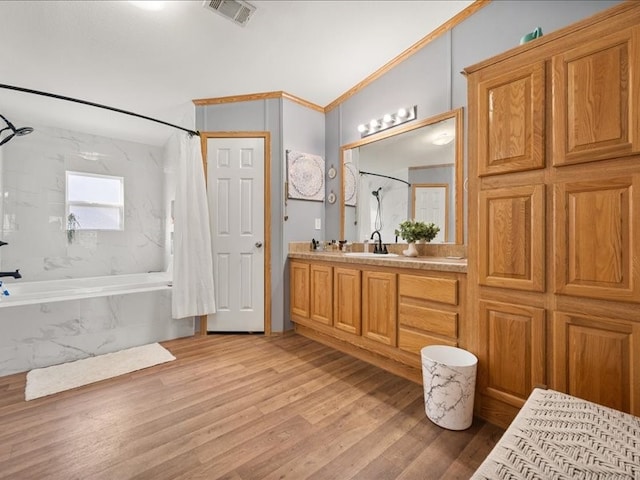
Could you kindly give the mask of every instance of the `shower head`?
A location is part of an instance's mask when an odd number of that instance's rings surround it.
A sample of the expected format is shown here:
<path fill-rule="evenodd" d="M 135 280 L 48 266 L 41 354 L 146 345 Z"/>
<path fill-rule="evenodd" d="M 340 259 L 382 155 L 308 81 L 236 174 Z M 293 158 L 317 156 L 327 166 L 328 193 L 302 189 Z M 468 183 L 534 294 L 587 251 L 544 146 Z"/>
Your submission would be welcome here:
<path fill-rule="evenodd" d="M 377 198 L 379 198 L 379 193 L 382 189 L 382 187 L 380 187 L 376 190 L 372 191 L 372 195 Z"/>
<path fill-rule="evenodd" d="M 0 146 L 6 143 L 10 140 L 15 136 L 23 136 L 31 133 L 35 130 L 31 127 L 25 127 L 17 128 L 8 120 L 0 113 L 0 118 L 2 118 L 6 124 L 8 126 L 0 130 L 0 136 L 5 131 L 11 131 L 4 139 L 0 140 Z"/>

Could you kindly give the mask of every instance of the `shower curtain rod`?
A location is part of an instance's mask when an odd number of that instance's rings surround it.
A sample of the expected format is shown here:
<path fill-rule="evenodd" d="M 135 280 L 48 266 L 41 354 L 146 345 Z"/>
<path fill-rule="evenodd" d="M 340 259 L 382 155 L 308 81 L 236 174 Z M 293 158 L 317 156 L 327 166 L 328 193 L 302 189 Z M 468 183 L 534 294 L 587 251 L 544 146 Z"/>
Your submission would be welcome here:
<path fill-rule="evenodd" d="M 377 176 L 380 177 L 386 178 L 400 182 L 404 183 L 408 186 L 410 187 L 411 185 L 412 184 L 404 180 L 394 177 L 381 174 L 378 174 L 370 172 L 363 171 L 359 171 L 360 174 Z"/>
<path fill-rule="evenodd" d="M 0 88 L 38 95 L 58 99 L 77 103 L 104 109 L 128 115 L 147 120 L 175 128 L 186 132 L 193 136 L 200 136 L 199 132 L 150 117 L 120 109 L 96 103 L 46 92 L 8 85 L 4 84 L 0 84 Z"/>

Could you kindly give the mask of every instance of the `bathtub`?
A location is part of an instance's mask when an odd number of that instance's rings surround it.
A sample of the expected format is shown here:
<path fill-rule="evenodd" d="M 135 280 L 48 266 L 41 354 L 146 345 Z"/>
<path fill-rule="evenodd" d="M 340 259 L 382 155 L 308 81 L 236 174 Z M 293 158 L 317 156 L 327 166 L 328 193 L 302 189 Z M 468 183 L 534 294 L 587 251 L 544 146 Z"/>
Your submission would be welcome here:
<path fill-rule="evenodd" d="M 0 299 L 0 376 L 21 372 L 98 355 L 136 346 L 193 335 L 194 331 L 194 318 L 175 320 L 171 318 L 171 273 L 156 273 L 27 282 L 20 280 L 3 283 L 11 294 Z"/>
<path fill-rule="evenodd" d="M 119 295 L 171 289 L 171 274 L 163 271 L 143 274 L 129 274 L 113 276 L 91 277 L 85 278 L 23 282 L 19 280 L 10 283 L 5 281 L 3 285 L 9 292 L 10 296 L 0 296 L 0 308 L 16 306 L 74 300 L 113 295 Z"/>

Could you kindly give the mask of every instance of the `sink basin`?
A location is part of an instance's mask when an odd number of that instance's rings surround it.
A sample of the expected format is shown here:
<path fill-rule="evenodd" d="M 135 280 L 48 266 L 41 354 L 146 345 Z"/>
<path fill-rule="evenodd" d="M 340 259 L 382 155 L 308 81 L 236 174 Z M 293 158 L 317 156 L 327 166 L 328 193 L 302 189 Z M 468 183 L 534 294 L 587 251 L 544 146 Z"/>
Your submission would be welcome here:
<path fill-rule="evenodd" d="M 385 254 L 377 254 L 370 252 L 348 252 L 343 254 L 346 256 L 353 257 L 372 257 L 384 259 L 384 258 L 393 257 L 398 257 L 398 255 L 396 254 L 391 253 Z"/>

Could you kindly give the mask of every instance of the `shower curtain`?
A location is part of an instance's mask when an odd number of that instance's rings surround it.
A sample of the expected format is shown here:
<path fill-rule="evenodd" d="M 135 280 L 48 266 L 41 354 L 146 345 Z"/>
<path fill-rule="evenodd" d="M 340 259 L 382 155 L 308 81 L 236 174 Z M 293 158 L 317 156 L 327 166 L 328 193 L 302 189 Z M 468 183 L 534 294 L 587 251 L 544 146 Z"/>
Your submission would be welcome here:
<path fill-rule="evenodd" d="M 186 134 L 180 136 L 177 182 L 174 209 L 174 244 L 172 306 L 172 317 L 176 319 L 192 316 L 211 314 L 216 312 L 215 304 L 209 216 L 200 140 L 197 136 L 191 137 Z"/>
<path fill-rule="evenodd" d="M 357 212 L 358 238 L 357 241 L 361 242 L 364 240 L 368 240 L 375 229 L 371 220 L 371 203 L 372 197 L 371 193 L 372 189 L 368 176 L 360 174 L 358 179 Z"/>

